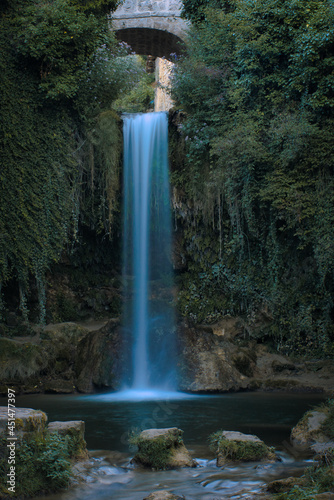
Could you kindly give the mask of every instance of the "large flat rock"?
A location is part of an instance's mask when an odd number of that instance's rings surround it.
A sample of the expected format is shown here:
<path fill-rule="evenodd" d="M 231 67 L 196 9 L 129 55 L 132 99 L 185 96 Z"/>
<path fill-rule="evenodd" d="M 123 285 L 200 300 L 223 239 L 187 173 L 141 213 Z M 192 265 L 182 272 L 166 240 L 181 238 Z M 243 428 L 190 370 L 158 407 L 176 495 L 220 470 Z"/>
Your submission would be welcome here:
<path fill-rule="evenodd" d="M 15 414 L 13 414 L 13 418 L 15 418 L 15 432 L 14 430 L 15 437 L 21 437 L 26 434 L 30 432 L 34 432 L 41 433 L 45 431 L 47 420 L 47 415 L 43 412 L 39 410 L 35 410 L 30 408 L 21 408 L 17 407 L 15 410 Z M 8 425 L 9 416 L 8 413 L 8 406 L 0 406 L 0 434 L 6 432 Z"/>

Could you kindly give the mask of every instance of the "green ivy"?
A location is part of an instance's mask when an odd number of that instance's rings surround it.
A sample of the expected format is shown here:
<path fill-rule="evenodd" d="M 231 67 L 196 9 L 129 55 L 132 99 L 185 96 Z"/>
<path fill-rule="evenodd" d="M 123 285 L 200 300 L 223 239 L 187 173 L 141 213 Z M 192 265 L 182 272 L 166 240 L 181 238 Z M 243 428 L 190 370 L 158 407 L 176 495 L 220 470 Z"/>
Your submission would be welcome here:
<path fill-rule="evenodd" d="M 75 253 L 82 234 L 87 230 L 99 235 L 100 240 L 108 234 L 109 240 L 117 233 L 119 206 L 119 167 L 122 144 L 120 119 L 112 109 L 112 102 L 131 87 L 133 80 L 140 80 L 142 73 L 124 45 L 119 45 L 109 27 L 106 10 L 116 6 L 116 2 L 101 0 L 60 0 L 50 1 L 16 0 L 1 4 L 0 66 L 1 74 L 0 96 L 2 115 L 0 130 L 1 151 L 0 157 L 0 289 L 6 300 L 6 286 L 16 283 L 21 313 L 25 320 L 33 319 L 43 323 L 46 317 L 46 272 L 58 261 L 64 252 Z M 39 318 L 29 316 L 29 300 L 37 295 L 39 305 Z M 1 300 L 1 315 L 5 315 L 6 301 Z"/>
<path fill-rule="evenodd" d="M 333 143 L 331 137 L 333 125 L 333 81 L 334 58 L 331 48 L 334 41 L 332 4 L 328 1 L 235 0 L 219 4 L 214 2 L 184 2 L 184 14 L 191 19 L 199 15 L 189 34 L 188 55 L 177 61 L 173 84 L 173 96 L 183 118 L 177 125 L 178 140 L 174 137 L 172 144 L 173 169 L 172 180 L 176 188 L 176 221 L 182 233 L 188 268 L 183 276 L 179 302 L 181 312 L 195 321 L 213 321 L 223 314 L 243 314 L 247 317 L 264 307 L 271 311 L 273 320 L 262 334 L 273 339 L 281 350 L 332 355 L 334 338 L 332 321 L 333 309 L 333 195 Z"/>

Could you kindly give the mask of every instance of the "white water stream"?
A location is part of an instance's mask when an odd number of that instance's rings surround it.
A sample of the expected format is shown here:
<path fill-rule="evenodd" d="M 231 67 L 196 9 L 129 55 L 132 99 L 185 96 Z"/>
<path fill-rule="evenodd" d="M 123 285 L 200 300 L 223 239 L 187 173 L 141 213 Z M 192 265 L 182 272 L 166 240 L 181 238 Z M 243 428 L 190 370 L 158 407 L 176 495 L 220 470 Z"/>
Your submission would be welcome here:
<path fill-rule="evenodd" d="M 124 322 L 125 330 L 130 332 L 131 338 L 129 344 L 133 346 L 132 363 L 132 376 L 128 377 L 128 385 L 131 389 L 147 395 L 148 399 L 153 396 L 152 391 L 174 389 L 174 372 L 175 354 L 173 350 L 173 310 L 168 301 L 159 300 L 159 293 L 154 292 L 153 287 L 161 289 L 165 282 L 172 282 L 171 245 L 171 222 L 169 188 L 168 149 L 168 116 L 163 112 L 124 115 L 124 173 L 123 177 L 124 201 L 124 265 L 123 274 L 126 285 L 125 290 Z"/>

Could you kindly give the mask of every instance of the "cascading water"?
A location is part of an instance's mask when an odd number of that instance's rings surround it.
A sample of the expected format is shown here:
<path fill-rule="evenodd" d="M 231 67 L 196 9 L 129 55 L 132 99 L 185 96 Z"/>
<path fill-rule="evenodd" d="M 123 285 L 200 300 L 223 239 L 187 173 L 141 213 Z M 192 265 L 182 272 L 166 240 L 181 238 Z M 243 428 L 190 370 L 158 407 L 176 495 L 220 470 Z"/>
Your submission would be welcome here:
<path fill-rule="evenodd" d="M 130 335 L 133 348 L 132 361 L 132 373 L 128 381 L 132 389 L 139 391 L 151 389 L 174 389 L 174 362 L 175 354 L 173 347 L 173 309 L 170 304 L 172 297 L 171 230 L 168 160 L 168 116 L 164 112 L 124 115 L 124 174 L 123 178 L 124 200 L 124 265 L 123 274 L 125 285 L 124 328 Z"/>

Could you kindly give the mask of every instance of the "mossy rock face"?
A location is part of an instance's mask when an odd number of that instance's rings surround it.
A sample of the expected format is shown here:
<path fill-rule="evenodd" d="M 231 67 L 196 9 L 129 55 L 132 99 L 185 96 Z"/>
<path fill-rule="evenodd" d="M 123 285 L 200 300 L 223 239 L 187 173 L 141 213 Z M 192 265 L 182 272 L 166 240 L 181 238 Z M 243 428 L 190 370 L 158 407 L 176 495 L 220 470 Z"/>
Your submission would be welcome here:
<path fill-rule="evenodd" d="M 133 459 L 134 463 L 154 469 L 163 470 L 181 467 L 194 467 L 196 464 L 192 459 L 182 440 L 183 431 L 176 428 L 167 428 L 165 429 L 150 429 L 143 431 L 137 436 L 131 438 L 130 442 L 138 447 L 138 451 Z"/>
<path fill-rule="evenodd" d="M 280 493 L 288 491 L 297 485 L 302 486 L 306 484 L 306 482 L 304 478 L 288 477 L 289 478 L 280 479 L 272 481 L 271 482 L 267 484 L 267 491 L 271 493 Z"/>
<path fill-rule="evenodd" d="M 218 431 L 210 436 L 211 447 L 217 456 L 217 466 L 221 467 L 222 466 L 229 462 L 252 461 L 265 461 L 272 462 L 277 460 L 276 454 L 274 452 L 273 448 L 268 447 L 264 442 L 254 435 L 249 435 L 234 431 Z"/>
<path fill-rule="evenodd" d="M 8 339 L 0 338 L 0 379 L 3 381 L 8 381 L 17 380 L 22 381 L 38 373 L 47 366 L 49 356 L 42 346 L 29 343 L 23 343 Z"/>
<path fill-rule="evenodd" d="M 60 436 L 68 438 L 68 447 L 71 458 L 78 458 L 82 459 L 87 457 L 87 452 L 86 443 L 84 438 L 85 426 L 85 421 L 56 421 L 54 422 L 50 422 L 47 428 L 47 431 L 52 434 L 53 433 L 58 433 Z"/>

